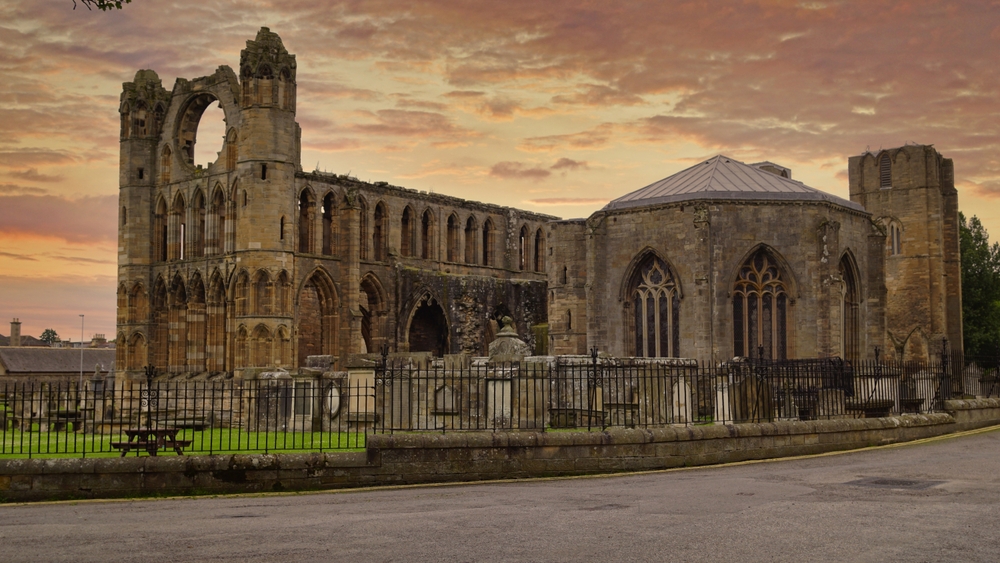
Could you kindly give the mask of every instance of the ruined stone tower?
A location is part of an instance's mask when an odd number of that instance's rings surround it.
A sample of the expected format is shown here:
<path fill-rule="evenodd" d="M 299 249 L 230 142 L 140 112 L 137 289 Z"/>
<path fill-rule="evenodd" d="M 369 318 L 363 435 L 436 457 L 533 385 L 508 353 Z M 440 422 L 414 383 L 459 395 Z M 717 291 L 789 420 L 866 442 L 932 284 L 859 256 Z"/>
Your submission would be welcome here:
<path fill-rule="evenodd" d="M 926 360 L 930 354 L 939 354 L 944 338 L 953 352 L 962 352 L 961 287 L 959 236 L 958 197 L 954 184 L 953 160 L 942 157 L 931 145 L 907 145 L 902 147 L 871 152 L 849 158 L 850 199 L 861 204 L 872 214 L 873 220 L 885 231 L 886 348 L 894 351 L 899 359 Z"/>
<path fill-rule="evenodd" d="M 168 93 L 153 70 L 140 70 L 122 92 L 117 368 L 135 376 L 148 364 L 161 372 L 254 374 L 254 370 L 302 368 L 312 356 L 317 366 L 344 365 L 350 356 L 377 351 L 384 343 L 392 352 L 484 353 L 497 317 L 511 315 L 523 336 L 545 322 L 544 223 L 553 217 L 330 174 L 303 172 L 300 165 L 300 129 L 296 121 L 296 61 L 275 33 L 263 27 L 240 54 L 239 76 L 223 64 L 211 75 L 190 80 L 179 78 Z M 223 109 L 226 133 L 221 150 L 207 166 L 195 165 L 194 155 L 202 113 L 214 103 Z"/>

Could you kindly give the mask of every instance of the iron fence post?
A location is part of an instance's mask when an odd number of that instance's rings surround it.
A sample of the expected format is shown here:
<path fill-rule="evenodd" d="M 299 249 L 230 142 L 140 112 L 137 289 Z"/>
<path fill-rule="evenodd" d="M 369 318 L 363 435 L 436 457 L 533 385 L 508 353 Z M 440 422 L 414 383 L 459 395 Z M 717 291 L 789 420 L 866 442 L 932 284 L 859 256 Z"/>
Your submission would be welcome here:
<path fill-rule="evenodd" d="M 154 406 L 158 406 L 158 400 L 157 393 L 153 391 L 152 386 L 153 379 L 156 373 L 155 366 L 148 365 L 144 367 L 146 379 L 146 387 L 145 396 L 140 390 L 140 410 L 142 406 L 142 402 L 145 402 L 147 413 L 147 430 L 152 430 L 152 410 Z"/>
<path fill-rule="evenodd" d="M 597 387 L 600 383 L 600 377 L 598 371 L 598 347 L 593 347 L 590 349 L 592 362 L 590 373 L 588 373 L 588 431 L 590 430 L 593 422 L 594 411 L 596 400 L 596 393 Z M 603 428 L 603 419 L 602 426 Z"/>
<path fill-rule="evenodd" d="M 941 361 L 941 368 L 942 372 L 941 377 L 941 387 L 940 397 L 942 402 L 941 406 L 943 410 L 943 401 L 951 399 L 951 381 L 949 367 L 949 360 L 947 346 L 948 340 L 946 339 L 942 339 Z"/>

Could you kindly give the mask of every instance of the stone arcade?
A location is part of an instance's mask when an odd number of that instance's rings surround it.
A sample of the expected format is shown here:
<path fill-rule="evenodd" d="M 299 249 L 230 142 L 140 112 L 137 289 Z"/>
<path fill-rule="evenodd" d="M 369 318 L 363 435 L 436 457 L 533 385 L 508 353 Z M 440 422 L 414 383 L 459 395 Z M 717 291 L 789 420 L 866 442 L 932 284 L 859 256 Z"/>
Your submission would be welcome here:
<path fill-rule="evenodd" d="M 277 35 L 264 28 L 240 55 L 240 77 L 223 65 L 213 75 L 192 80 L 178 79 L 170 92 L 152 70 L 141 70 L 123 89 L 120 108 L 121 132 L 118 321 L 118 369 L 137 374 L 148 364 L 168 373 L 244 373 L 248 368 L 304 368 L 308 356 L 328 356 L 342 366 L 349 356 L 378 351 L 384 342 L 393 352 L 484 354 L 501 316 L 512 315 L 522 333 L 545 323 L 544 224 L 554 217 L 328 174 L 300 170 L 300 129 L 295 120 L 296 63 Z M 207 106 L 218 103 L 224 111 L 227 133 L 217 160 L 205 169 L 192 163 L 199 121 Z"/>
<path fill-rule="evenodd" d="M 587 219 L 561 221 L 546 215 L 300 169 L 300 129 L 295 120 L 296 63 L 277 35 L 263 28 L 241 53 L 239 75 L 221 65 L 212 76 L 177 81 L 169 92 L 152 70 L 141 70 L 122 88 L 117 369 L 137 376 L 148 363 L 162 372 L 246 374 L 307 367 L 343 369 L 352 357 L 375 352 L 485 355 L 505 315 L 537 354 L 584 354 L 591 346 L 616 356 L 686 357 L 711 362 L 754 353 L 762 345 L 768 357 L 869 357 L 875 345 L 906 358 L 925 358 L 943 339 L 960 348 L 961 322 L 957 205 L 952 163 L 929 146 L 911 145 L 850 158 L 850 202 L 793 181 L 790 170 L 770 162 L 747 165 L 721 155 L 615 200 Z M 212 103 L 223 108 L 227 131 L 218 159 L 204 168 L 192 164 L 200 117 Z"/>

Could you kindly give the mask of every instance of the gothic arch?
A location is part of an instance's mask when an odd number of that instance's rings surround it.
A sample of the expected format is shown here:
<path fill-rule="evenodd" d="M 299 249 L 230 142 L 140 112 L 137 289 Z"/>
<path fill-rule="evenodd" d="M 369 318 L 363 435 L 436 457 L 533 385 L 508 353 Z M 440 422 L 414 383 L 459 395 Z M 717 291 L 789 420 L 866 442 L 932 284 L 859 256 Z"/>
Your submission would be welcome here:
<path fill-rule="evenodd" d="M 219 269 L 215 269 L 211 274 L 206 298 L 205 317 L 205 352 L 206 362 L 205 369 L 210 372 L 217 372 L 226 370 L 226 352 L 228 337 L 226 330 L 226 321 L 227 299 L 225 282 Z"/>
<path fill-rule="evenodd" d="M 254 274 L 252 281 L 252 302 L 253 300 L 252 314 L 256 315 L 267 316 L 272 314 L 272 285 L 269 273 L 264 269 L 259 269 Z"/>
<path fill-rule="evenodd" d="M 496 230 L 492 218 L 487 217 L 483 223 L 482 244 L 482 264 L 486 266 L 496 267 Z"/>
<path fill-rule="evenodd" d="M 258 324 L 254 329 L 251 335 L 251 367 L 269 367 L 273 365 L 272 350 L 273 343 L 271 331 L 265 324 Z"/>
<path fill-rule="evenodd" d="M 416 227 L 417 223 L 415 213 L 410 205 L 406 205 L 403 210 L 401 215 L 400 224 L 401 233 L 400 240 L 400 254 L 405 257 L 410 257 L 416 255 Z"/>
<path fill-rule="evenodd" d="M 131 126 L 131 112 L 129 102 L 124 102 L 120 109 L 121 121 L 120 134 L 120 138 L 124 140 L 130 138 L 132 129 Z"/>
<path fill-rule="evenodd" d="M 179 260 L 185 258 L 186 208 L 186 201 L 182 192 L 178 192 L 173 200 L 168 218 L 167 245 L 167 260 Z"/>
<path fill-rule="evenodd" d="M 338 218 L 337 199 L 337 194 L 331 190 L 326 193 L 322 201 L 321 216 L 322 225 L 321 229 L 322 233 L 322 247 L 321 252 L 325 255 L 331 255 L 338 254 L 337 247 Z"/>
<path fill-rule="evenodd" d="M 838 301 L 839 307 L 840 333 L 840 356 L 845 359 L 855 361 L 861 358 L 861 340 L 862 336 L 860 314 L 860 308 L 863 293 L 860 281 L 861 277 L 855 258 L 849 249 L 842 254 L 838 267 L 841 280 L 841 290 Z"/>
<path fill-rule="evenodd" d="M 306 365 L 306 358 L 311 355 L 334 355 L 336 350 L 337 334 L 339 326 L 339 298 L 333 278 L 324 268 L 318 267 L 305 277 L 296 294 L 297 311 L 296 328 L 297 350 L 297 364 L 300 368 Z"/>
<path fill-rule="evenodd" d="M 152 240 L 152 253 L 154 262 L 163 262 L 167 260 L 168 244 L 168 214 L 166 202 L 161 194 L 158 198 L 154 214 Z"/>
<path fill-rule="evenodd" d="M 533 269 L 536 272 L 544 272 L 544 260 L 545 238 L 543 230 L 540 226 L 536 231 L 534 236 Z"/>
<path fill-rule="evenodd" d="M 389 217 L 388 215 L 387 206 L 383 201 L 379 201 L 375 206 L 373 214 L 372 233 L 372 260 L 379 262 L 387 260 L 387 249 L 388 221 Z"/>
<path fill-rule="evenodd" d="M 388 301 L 388 296 L 381 282 L 373 272 L 368 272 L 362 278 L 360 285 L 359 305 L 362 314 L 361 329 L 361 335 L 368 353 L 375 353 L 379 347 L 388 337 L 387 317 Z"/>
<path fill-rule="evenodd" d="M 167 370 L 172 373 L 178 373 L 186 371 L 187 318 L 188 304 L 188 293 L 185 281 L 178 272 L 172 279 L 169 288 L 167 313 L 168 355 Z"/>
<path fill-rule="evenodd" d="M 364 196 L 358 195 L 356 199 L 356 203 L 358 211 L 359 231 L 359 256 L 360 260 L 368 260 L 369 256 L 368 214 L 368 206 Z"/>
<path fill-rule="evenodd" d="M 198 258 L 205 256 L 206 234 L 206 204 L 204 192 L 200 189 L 196 189 L 192 199 L 191 214 L 191 227 L 189 237 L 191 241 L 191 246 L 190 257 Z"/>
<path fill-rule="evenodd" d="M 620 296 L 623 306 L 625 333 L 625 350 L 638 357 L 679 357 L 680 339 L 680 312 L 682 292 L 675 268 L 654 249 L 648 246 L 638 253 L 626 269 L 621 285 Z"/>
<path fill-rule="evenodd" d="M 273 305 L 272 309 L 275 315 L 287 315 L 291 308 L 290 305 L 291 284 L 290 277 L 286 270 L 281 270 L 275 279 L 273 295 Z"/>
<path fill-rule="evenodd" d="M 116 322 L 119 326 L 128 322 L 129 317 L 128 294 L 128 290 L 126 284 L 123 282 L 119 284 L 117 292 Z"/>
<path fill-rule="evenodd" d="M 191 277 L 188 285 L 186 315 L 186 350 L 185 355 L 187 363 L 187 371 L 199 373 L 205 370 L 206 338 L 206 298 L 204 284 L 200 272 L 196 271 Z"/>
<path fill-rule="evenodd" d="M 477 239 L 479 232 L 478 223 L 474 215 L 470 215 L 466 221 L 465 229 L 464 233 L 465 263 L 470 264 L 476 264 L 478 260 L 478 250 Z"/>
<path fill-rule="evenodd" d="M 791 304 L 790 271 L 782 265 L 775 252 L 765 245 L 758 245 L 755 251 L 740 264 L 731 286 L 734 356 L 757 357 L 762 351 L 765 357 L 771 359 L 787 359 L 789 349 L 788 326 Z"/>
<path fill-rule="evenodd" d="M 236 331 L 235 344 L 234 365 L 235 369 L 241 369 L 250 366 L 250 361 L 248 335 L 247 329 L 244 325 L 240 325 Z"/>
<path fill-rule="evenodd" d="M 287 327 L 284 325 L 279 325 L 275 331 L 274 346 L 274 364 L 278 367 L 291 367 L 291 341 Z"/>
<path fill-rule="evenodd" d="M 315 206 L 315 194 L 310 186 L 307 186 L 300 191 L 298 206 L 298 252 L 303 253 L 314 253 L 313 238 L 313 229 Z"/>
<path fill-rule="evenodd" d="M 431 208 L 426 208 L 421 216 L 420 227 L 420 242 L 421 246 L 420 253 L 420 258 L 434 260 L 437 254 L 435 251 L 437 247 L 436 242 L 436 234 L 437 232 L 435 215 Z"/>
<path fill-rule="evenodd" d="M 178 114 L 178 119 L 176 131 L 176 137 L 178 141 L 179 149 L 183 155 L 184 161 L 189 167 L 193 168 L 198 126 L 205 111 L 212 103 L 218 103 L 223 110 L 225 120 L 229 122 L 229 117 L 226 113 L 226 105 L 221 103 L 218 97 L 211 93 L 202 91 L 193 95 L 181 105 L 181 110 Z"/>
<path fill-rule="evenodd" d="M 235 306 L 235 312 L 236 316 L 245 316 L 250 314 L 250 283 L 249 274 L 245 269 L 241 269 L 236 276 L 235 283 L 231 286 L 233 295 L 232 300 Z"/>
<path fill-rule="evenodd" d="M 410 304 L 406 325 L 406 340 L 409 352 L 432 352 L 435 356 L 440 357 L 450 352 L 450 332 L 448 319 L 443 308 L 429 290 L 425 290 Z"/>
<path fill-rule="evenodd" d="M 664 263 L 674 275 L 677 290 L 680 298 L 683 299 L 684 294 L 681 281 L 677 275 L 677 269 L 671 261 L 660 252 L 651 246 L 647 246 L 635 254 L 633 258 L 626 267 L 621 281 L 619 285 L 619 301 L 624 302 L 628 301 L 629 297 L 629 281 L 636 275 L 640 265 L 652 255 Z"/>
<path fill-rule="evenodd" d="M 216 183 L 212 194 L 207 225 L 208 232 L 206 236 L 206 254 L 211 255 L 216 255 L 224 253 L 227 209 L 227 203 L 224 189 L 222 183 Z"/>
<path fill-rule="evenodd" d="M 459 242 L 461 229 L 460 220 L 456 213 L 452 212 L 447 218 L 446 227 L 446 260 L 449 262 L 457 262 L 459 259 Z"/>
<path fill-rule="evenodd" d="M 142 282 L 136 282 L 129 294 L 128 301 L 128 307 L 127 322 L 136 323 L 149 321 L 149 302 L 148 297 Z"/>
<path fill-rule="evenodd" d="M 766 252 L 776 263 L 783 273 L 783 279 L 792 304 L 793 305 L 799 294 L 799 285 L 792 269 L 782 254 L 778 252 L 771 246 L 764 243 L 758 243 L 749 250 L 736 261 L 730 265 L 730 270 L 729 282 L 727 287 L 732 288 L 739 278 L 741 268 L 749 259 L 762 250 Z"/>
<path fill-rule="evenodd" d="M 139 370 L 148 364 L 148 359 L 147 340 L 145 336 L 142 332 L 135 332 L 127 339 L 127 354 L 125 360 L 125 369 L 130 370 Z"/>
<path fill-rule="evenodd" d="M 518 252 L 518 257 L 517 270 L 524 271 L 530 269 L 530 266 L 528 262 L 528 256 L 529 232 L 526 224 L 520 227 L 517 244 Z"/>

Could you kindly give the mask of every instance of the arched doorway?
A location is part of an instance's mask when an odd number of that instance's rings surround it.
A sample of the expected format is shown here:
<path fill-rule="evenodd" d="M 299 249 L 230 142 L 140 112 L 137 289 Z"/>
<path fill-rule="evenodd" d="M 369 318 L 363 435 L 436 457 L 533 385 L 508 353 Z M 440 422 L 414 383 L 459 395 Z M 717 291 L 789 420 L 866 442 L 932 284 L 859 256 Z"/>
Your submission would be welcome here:
<path fill-rule="evenodd" d="M 411 318 L 407 338 L 410 352 L 432 352 L 435 356 L 440 357 L 449 352 L 448 341 L 448 326 L 446 317 L 443 310 L 434 298 L 426 295 L 417 305 Z"/>

